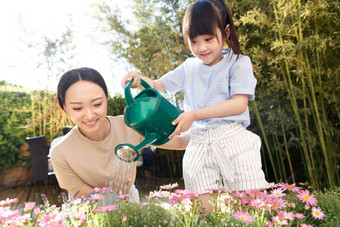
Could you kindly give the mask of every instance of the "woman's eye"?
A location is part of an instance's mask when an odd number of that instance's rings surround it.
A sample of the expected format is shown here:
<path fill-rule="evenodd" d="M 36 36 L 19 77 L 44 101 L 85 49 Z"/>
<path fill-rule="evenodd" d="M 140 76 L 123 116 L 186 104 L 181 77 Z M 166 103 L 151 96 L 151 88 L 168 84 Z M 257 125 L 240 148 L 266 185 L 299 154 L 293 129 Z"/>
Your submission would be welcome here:
<path fill-rule="evenodd" d="M 95 106 L 98 107 L 96 106 L 101 106 L 102 104 L 103 103 L 99 103 L 94 105 Z"/>
<path fill-rule="evenodd" d="M 82 109 L 83 108 L 79 107 L 77 108 L 73 108 L 73 110 L 78 111 Z"/>

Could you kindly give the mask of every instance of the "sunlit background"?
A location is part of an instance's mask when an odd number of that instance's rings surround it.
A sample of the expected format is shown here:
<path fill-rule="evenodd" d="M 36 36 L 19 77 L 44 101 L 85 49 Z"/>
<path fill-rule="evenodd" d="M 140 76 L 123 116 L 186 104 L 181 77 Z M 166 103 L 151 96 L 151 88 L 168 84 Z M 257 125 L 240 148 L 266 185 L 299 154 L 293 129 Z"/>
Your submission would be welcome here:
<path fill-rule="evenodd" d="M 56 1 L 48 0 L 11 0 L 11 1 L 0 1 L 0 27 L 1 31 L 0 40 L 0 80 L 4 80 L 8 83 L 20 85 L 30 89 L 43 89 L 56 90 L 57 81 L 61 75 L 55 76 L 47 76 L 46 68 L 37 66 L 42 63 L 41 60 L 37 55 L 40 40 L 44 37 L 51 39 L 55 39 L 64 31 L 67 25 L 73 32 L 73 40 L 76 45 L 74 52 L 74 57 L 68 64 L 74 67 L 80 67 L 85 66 L 94 68 L 100 72 L 103 76 L 111 93 L 122 92 L 120 85 L 121 76 L 128 70 L 132 70 L 126 64 L 112 60 L 108 49 L 100 43 L 104 40 L 103 35 L 97 25 L 98 21 L 93 17 L 95 13 L 95 5 L 103 0 L 60 0 Z M 114 0 L 113 4 L 119 3 L 118 7 L 123 11 L 128 9 L 129 0 L 122 3 L 118 0 Z M 38 45 L 30 48 L 29 44 Z M 125 16 L 129 16 L 126 12 Z"/>

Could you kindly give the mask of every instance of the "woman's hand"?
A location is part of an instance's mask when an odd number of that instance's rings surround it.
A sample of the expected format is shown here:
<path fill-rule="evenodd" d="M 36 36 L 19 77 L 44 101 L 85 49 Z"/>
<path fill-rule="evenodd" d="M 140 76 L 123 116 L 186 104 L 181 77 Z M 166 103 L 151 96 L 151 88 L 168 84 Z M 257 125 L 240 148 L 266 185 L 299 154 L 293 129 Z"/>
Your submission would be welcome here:
<path fill-rule="evenodd" d="M 175 130 L 169 137 L 169 139 L 173 138 L 174 136 L 187 131 L 189 130 L 192 124 L 196 119 L 195 112 L 193 111 L 188 111 L 190 112 L 185 112 L 179 115 L 172 123 L 173 125 L 177 125 L 176 129 Z"/>
<path fill-rule="evenodd" d="M 140 80 L 141 76 L 136 72 L 130 72 L 126 74 L 125 74 L 122 80 L 121 85 L 124 89 L 126 85 L 133 77 L 134 79 L 134 80 L 132 84 L 131 83 L 131 88 L 135 88 L 139 87 L 141 82 Z"/>

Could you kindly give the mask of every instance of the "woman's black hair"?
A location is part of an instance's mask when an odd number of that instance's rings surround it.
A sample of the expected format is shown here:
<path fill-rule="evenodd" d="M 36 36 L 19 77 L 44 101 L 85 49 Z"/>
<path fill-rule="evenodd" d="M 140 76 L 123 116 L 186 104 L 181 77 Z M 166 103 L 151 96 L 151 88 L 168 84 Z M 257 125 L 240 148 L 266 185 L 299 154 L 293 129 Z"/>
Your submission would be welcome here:
<path fill-rule="evenodd" d="M 79 81 L 82 80 L 93 82 L 102 88 L 107 98 L 108 98 L 108 92 L 106 84 L 103 78 L 99 72 L 91 68 L 85 67 L 81 67 L 83 68 L 78 68 L 70 70 L 63 74 L 59 81 L 57 88 L 57 96 L 59 105 L 63 110 L 64 108 L 65 100 L 65 96 L 66 92 L 70 86 Z"/>
<path fill-rule="evenodd" d="M 229 25 L 230 35 L 227 41 L 228 47 L 232 49 L 235 54 L 242 54 L 242 51 L 240 49 L 240 45 L 236 34 L 236 30 L 233 22 L 232 15 L 230 10 L 223 0 L 198 0 L 190 5 L 186 11 L 183 21 L 183 33 L 184 41 L 188 47 L 188 39 L 192 40 L 199 35 L 203 35 L 207 34 L 217 36 L 217 32 L 216 28 L 222 32 L 222 39 L 226 38 L 226 34 L 225 29 L 227 25 Z"/>

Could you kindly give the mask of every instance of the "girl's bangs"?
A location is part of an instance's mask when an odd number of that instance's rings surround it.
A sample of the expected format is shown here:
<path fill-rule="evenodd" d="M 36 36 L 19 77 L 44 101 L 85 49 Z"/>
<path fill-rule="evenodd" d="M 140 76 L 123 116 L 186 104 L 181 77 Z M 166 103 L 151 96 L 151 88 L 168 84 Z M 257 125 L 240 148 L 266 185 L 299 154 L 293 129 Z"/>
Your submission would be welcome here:
<path fill-rule="evenodd" d="M 211 35 L 216 36 L 216 29 L 218 26 L 218 16 L 214 11 L 211 5 L 212 4 L 208 4 L 200 3 L 202 4 L 197 4 L 192 8 L 190 16 L 186 19 L 189 20 L 186 22 L 188 26 L 186 26 L 187 30 L 186 32 L 191 41 L 192 40 L 199 35 L 204 35 L 208 34 Z"/>

